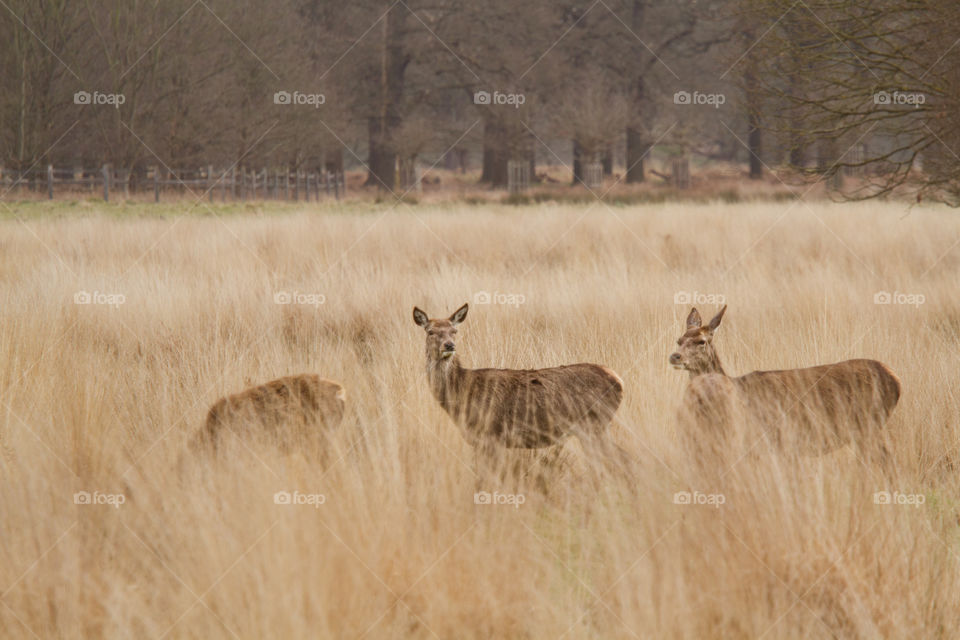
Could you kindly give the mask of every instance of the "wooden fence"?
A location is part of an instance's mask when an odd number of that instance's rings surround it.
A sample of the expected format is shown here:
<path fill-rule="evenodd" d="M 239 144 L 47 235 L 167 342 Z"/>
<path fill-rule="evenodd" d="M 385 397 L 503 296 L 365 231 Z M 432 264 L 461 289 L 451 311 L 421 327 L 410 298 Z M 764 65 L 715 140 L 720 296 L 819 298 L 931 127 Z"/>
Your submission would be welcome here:
<path fill-rule="evenodd" d="M 153 167 L 145 171 L 133 172 L 104 165 L 99 169 L 60 169 L 49 166 L 44 170 L 21 172 L 0 169 L 0 194 L 23 193 L 45 194 L 51 200 L 58 193 L 73 193 L 84 191 L 102 194 L 104 200 L 109 201 L 111 196 L 130 197 L 131 193 L 153 194 L 154 201 L 159 202 L 162 195 L 205 197 L 212 202 L 218 198 L 222 201 L 268 200 L 319 201 L 321 196 L 339 199 L 345 194 L 345 180 L 342 172 L 271 170 L 253 170 L 241 167 L 218 171 L 211 167 L 196 170 L 176 171 Z"/>
<path fill-rule="evenodd" d="M 585 163 L 583 167 L 583 182 L 586 187 L 590 189 L 599 188 L 603 186 L 603 165 L 599 162 L 594 163 Z"/>
<path fill-rule="evenodd" d="M 528 190 L 530 185 L 530 162 L 526 160 L 518 161 L 508 160 L 508 193 L 522 193 Z"/>

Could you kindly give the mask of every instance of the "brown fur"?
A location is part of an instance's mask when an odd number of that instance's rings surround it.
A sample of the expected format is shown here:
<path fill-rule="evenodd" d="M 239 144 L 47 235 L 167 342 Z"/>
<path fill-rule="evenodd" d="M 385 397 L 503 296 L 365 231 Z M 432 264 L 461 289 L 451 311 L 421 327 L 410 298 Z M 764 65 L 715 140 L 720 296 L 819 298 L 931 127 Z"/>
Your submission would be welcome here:
<path fill-rule="evenodd" d="M 311 373 L 280 378 L 220 399 L 210 407 L 205 424 L 198 435 L 195 446 L 216 450 L 225 429 L 242 438 L 258 440 L 263 439 L 276 444 L 286 452 L 314 445 L 321 441 L 327 431 L 338 426 L 344 416 L 345 392 L 341 385 Z"/>
<path fill-rule="evenodd" d="M 769 445 L 775 448 L 807 455 L 820 455 L 852 442 L 863 448 L 886 454 L 882 441 L 881 429 L 896 406 L 901 392 L 900 382 L 888 367 L 874 360 L 857 359 L 807 368 L 776 371 L 757 371 L 738 377 L 727 376 L 713 347 L 712 338 L 725 311 L 725 306 L 707 326 L 702 326 L 698 312 L 693 308 L 687 321 L 687 330 L 678 341 L 679 350 L 670 357 L 671 364 L 686 369 L 691 375 L 681 411 L 683 428 L 692 430 L 691 437 L 701 439 L 719 435 L 718 440 L 727 443 L 737 439 L 748 448 L 755 444 L 759 434 L 741 433 L 738 428 L 744 425 L 761 425 Z"/>
<path fill-rule="evenodd" d="M 540 448 L 560 443 L 573 433 L 589 441 L 603 436 L 622 400 L 623 388 L 621 379 L 608 368 L 593 364 L 579 364 L 535 370 L 488 369 L 469 369 L 462 367 L 458 357 L 453 352 L 456 327 L 466 317 L 467 305 L 463 306 L 448 319 L 429 319 L 420 309 L 414 308 L 414 321 L 426 330 L 427 373 L 432 392 L 442 407 L 463 430 L 468 441 L 477 446 L 497 445 L 510 448 Z"/>

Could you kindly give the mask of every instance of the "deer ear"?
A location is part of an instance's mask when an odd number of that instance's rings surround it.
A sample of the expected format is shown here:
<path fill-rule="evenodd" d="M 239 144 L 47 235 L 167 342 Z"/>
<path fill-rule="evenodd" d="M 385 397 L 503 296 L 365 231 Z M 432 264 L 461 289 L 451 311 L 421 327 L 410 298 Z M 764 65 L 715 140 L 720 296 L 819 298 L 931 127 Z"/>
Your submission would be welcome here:
<path fill-rule="evenodd" d="M 699 329 L 702 325 L 702 320 L 700 314 L 694 306 L 689 314 L 686 320 L 686 325 L 688 330 L 693 329 Z"/>
<path fill-rule="evenodd" d="M 711 320 L 709 324 L 710 331 L 715 331 L 719 326 L 721 322 L 723 316 L 728 306 L 724 305 L 721 309 Z"/>
<path fill-rule="evenodd" d="M 425 328 L 429 322 L 429 319 L 426 313 L 417 307 L 414 307 L 413 312 L 413 317 L 414 321 L 417 325 Z"/>
<path fill-rule="evenodd" d="M 467 315 L 468 309 L 468 304 L 466 303 L 462 306 L 450 316 L 449 320 L 451 324 L 456 325 L 462 323 L 465 319 Z"/>

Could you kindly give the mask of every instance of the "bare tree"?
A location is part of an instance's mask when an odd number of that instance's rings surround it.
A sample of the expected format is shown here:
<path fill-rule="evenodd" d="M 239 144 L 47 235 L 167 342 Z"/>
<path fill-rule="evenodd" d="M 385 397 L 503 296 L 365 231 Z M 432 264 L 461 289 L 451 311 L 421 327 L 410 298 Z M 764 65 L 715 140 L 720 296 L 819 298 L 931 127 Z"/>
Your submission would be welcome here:
<path fill-rule="evenodd" d="M 43 4 L 25 0 L 10 0 L 0 15 L 0 163 L 24 171 L 39 162 L 47 151 L 77 123 L 72 94 L 80 88 L 80 66 L 76 54 L 85 39 L 80 27 L 83 8 L 74 3 Z"/>
<path fill-rule="evenodd" d="M 818 149 L 819 161 L 804 173 L 813 178 L 832 176 L 850 166 L 869 170 L 868 180 L 847 195 L 857 198 L 883 196 L 906 184 L 926 196 L 956 205 L 960 204 L 960 135 L 954 126 L 960 105 L 960 61 L 951 25 L 960 17 L 960 7 L 946 0 L 917 3 L 817 0 L 795 9 L 780 0 L 762 5 L 769 17 L 789 11 L 796 14 L 778 24 L 758 45 L 759 81 L 766 96 L 779 104 L 766 126 L 773 133 L 803 140 Z M 852 153 L 856 147 L 865 153 Z"/>

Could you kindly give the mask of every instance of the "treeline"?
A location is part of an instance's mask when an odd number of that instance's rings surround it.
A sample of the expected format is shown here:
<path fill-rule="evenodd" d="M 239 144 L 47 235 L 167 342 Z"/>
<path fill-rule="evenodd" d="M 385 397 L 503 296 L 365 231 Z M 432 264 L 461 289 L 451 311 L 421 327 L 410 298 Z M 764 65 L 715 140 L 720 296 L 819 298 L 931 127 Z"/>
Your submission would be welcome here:
<path fill-rule="evenodd" d="M 798 4 L 785 0 L 605 0 L 594 2 L 492 0 L 472 3 L 453 0 L 279 0 L 272 2 L 193 0 L 71 2 L 67 0 L 8 0 L 0 21 L 0 166 L 18 171 L 40 164 L 95 166 L 107 162 L 135 173 L 154 165 L 169 168 L 242 165 L 313 170 L 365 166 L 369 184 L 391 189 L 417 158 L 457 166 L 467 154 L 482 162 L 482 179 L 498 186 L 506 182 L 508 161 L 571 162 L 576 176 L 586 162 L 599 162 L 611 173 L 616 149 L 629 183 L 643 181 L 650 147 L 719 159 L 749 161 L 751 177 L 761 177 L 766 167 L 787 164 L 822 175 L 844 167 L 850 145 L 867 146 L 872 153 L 856 154 L 856 164 L 874 164 L 876 177 L 905 179 L 905 170 L 937 172 L 936 192 L 948 192 L 957 165 L 945 155 L 957 136 L 952 127 L 959 47 L 950 48 L 950 27 L 959 10 L 945 0 L 917 3 L 817 0 Z M 878 91 L 896 97 L 921 91 L 924 103 L 876 103 Z"/>

